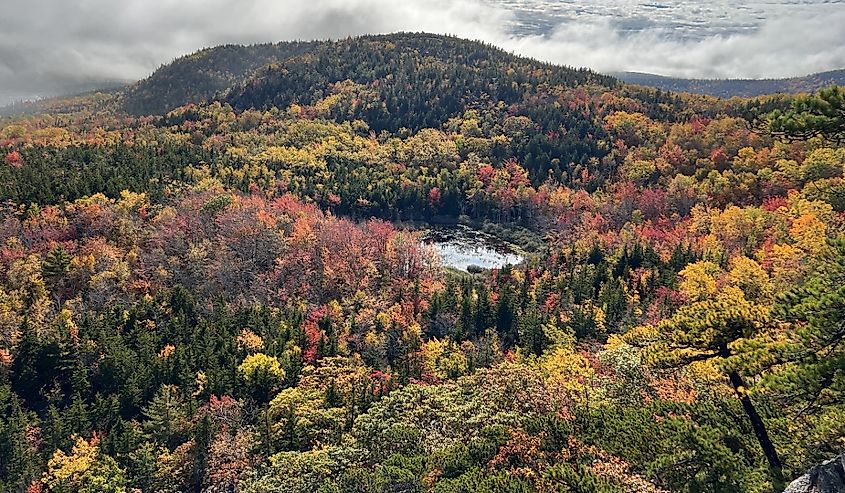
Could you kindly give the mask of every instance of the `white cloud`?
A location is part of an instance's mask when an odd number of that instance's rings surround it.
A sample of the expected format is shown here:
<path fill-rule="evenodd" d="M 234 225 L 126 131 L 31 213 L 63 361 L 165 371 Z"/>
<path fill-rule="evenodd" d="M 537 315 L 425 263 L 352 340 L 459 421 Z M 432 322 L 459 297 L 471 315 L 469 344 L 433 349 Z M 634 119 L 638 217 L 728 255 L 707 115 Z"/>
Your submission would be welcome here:
<path fill-rule="evenodd" d="M 649 29 L 633 32 L 622 32 L 607 20 L 585 23 L 572 23 L 561 26 L 548 36 L 533 36 L 507 41 L 508 46 L 521 53 L 539 58 L 576 66 L 586 66 L 602 71 L 637 71 L 684 77 L 707 78 L 764 78 L 797 76 L 830 69 L 845 68 L 845 31 L 838 27 L 845 25 L 845 8 L 833 12 L 797 17 L 777 17 L 765 20 L 757 29 L 710 36 L 701 39 L 673 37 L 662 29 Z"/>
<path fill-rule="evenodd" d="M 57 93 L 105 79 L 138 79 L 177 56 L 220 43 L 247 43 L 299 39 L 335 38 L 368 33 L 388 33 L 402 30 L 447 33 L 490 42 L 512 51 L 550 61 L 606 71 L 633 70 L 681 76 L 710 77 L 768 77 L 797 75 L 845 66 L 845 4 L 835 0 L 770 0 L 740 3 L 736 0 L 693 1 L 599 0 L 589 3 L 570 0 L 127 0 L 0 0 L 0 101 Z"/>

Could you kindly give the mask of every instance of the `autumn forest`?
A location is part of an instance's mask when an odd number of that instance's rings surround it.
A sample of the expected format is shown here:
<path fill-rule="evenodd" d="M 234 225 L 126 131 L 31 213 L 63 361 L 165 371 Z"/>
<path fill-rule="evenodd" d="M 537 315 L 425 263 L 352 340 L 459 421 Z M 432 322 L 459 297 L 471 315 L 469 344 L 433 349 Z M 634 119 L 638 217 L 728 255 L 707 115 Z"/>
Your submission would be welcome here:
<path fill-rule="evenodd" d="M 845 452 L 845 88 L 833 87 L 809 94 L 720 99 L 633 86 L 607 76 L 516 56 L 483 43 L 425 34 L 399 34 L 328 41 L 216 47 L 185 56 L 126 89 L 39 101 L 0 119 L 0 493 L 149 492 L 455 493 L 462 492 L 778 492 L 810 467 Z M 432 223 L 464 225 L 494 234 L 526 251 L 524 263 L 471 273 L 448 268 L 421 232 Z"/>

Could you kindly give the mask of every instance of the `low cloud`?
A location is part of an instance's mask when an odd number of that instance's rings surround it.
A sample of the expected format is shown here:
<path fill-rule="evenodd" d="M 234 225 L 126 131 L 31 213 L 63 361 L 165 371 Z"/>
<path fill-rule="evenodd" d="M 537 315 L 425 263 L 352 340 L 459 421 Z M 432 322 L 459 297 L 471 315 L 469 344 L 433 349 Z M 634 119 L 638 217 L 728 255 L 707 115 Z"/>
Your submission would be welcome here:
<path fill-rule="evenodd" d="M 138 80 L 179 55 L 223 43 L 252 43 L 284 40 L 338 38 L 357 34 L 421 31 L 452 34 L 493 43 L 511 51 L 548 61 L 604 71 L 640 71 L 687 77 L 781 77 L 845 67 L 845 4 L 834 1 L 776 1 L 753 7 L 718 2 L 702 7 L 696 3 L 668 2 L 664 4 L 631 3 L 625 0 L 603 0 L 587 3 L 529 0 L 319 0 L 304 2 L 297 0 L 83 0 L 56 2 L 51 0 L 6 0 L 0 25 L 0 102 L 69 92 L 107 81 Z"/>
<path fill-rule="evenodd" d="M 645 29 L 632 32 L 622 31 L 610 21 L 587 23 L 574 23 L 561 26 L 548 36 L 532 36 L 506 41 L 513 50 L 530 56 L 575 66 L 586 66 L 601 71 L 636 71 L 691 78 L 768 78 L 798 76 L 820 71 L 845 68 L 845 30 L 834 26 L 845 26 L 845 5 L 840 10 L 793 18 L 783 17 L 768 19 L 757 29 L 696 39 L 674 37 L 664 29 Z"/>

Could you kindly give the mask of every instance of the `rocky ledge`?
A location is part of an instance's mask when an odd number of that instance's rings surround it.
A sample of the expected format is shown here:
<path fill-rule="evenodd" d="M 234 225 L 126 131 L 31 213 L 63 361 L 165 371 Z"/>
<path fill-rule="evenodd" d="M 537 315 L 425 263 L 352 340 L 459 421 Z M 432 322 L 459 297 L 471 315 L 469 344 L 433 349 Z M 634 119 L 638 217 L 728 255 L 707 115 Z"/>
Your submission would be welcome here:
<path fill-rule="evenodd" d="M 793 481 L 784 491 L 784 493 L 840 493 L 845 492 L 845 454 L 825 462 L 810 469 L 807 473 Z"/>

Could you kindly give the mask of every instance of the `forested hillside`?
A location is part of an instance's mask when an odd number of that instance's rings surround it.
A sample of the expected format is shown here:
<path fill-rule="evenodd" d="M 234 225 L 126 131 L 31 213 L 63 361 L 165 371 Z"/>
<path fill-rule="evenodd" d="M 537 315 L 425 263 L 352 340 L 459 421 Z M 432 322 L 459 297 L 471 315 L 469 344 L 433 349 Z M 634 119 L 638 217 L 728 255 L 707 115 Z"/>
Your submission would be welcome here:
<path fill-rule="evenodd" d="M 358 38 L 326 45 L 305 55 L 260 70 L 225 99 L 236 109 L 286 107 L 294 103 L 327 107 L 335 119 L 344 120 L 365 119 L 375 131 L 388 130 L 438 128 L 449 118 L 473 108 L 484 109 L 503 103 L 507 106 L 525 102 L 541 105 L 547 101 L 549 89 L 571 87 L 591 83 L 611 87 L 616 80 L 589 71 L 564 68 L 510 55 L 497 48 L 479 43 L 438 36 L 414 35 L 397 35 L 384 37 Z M 560 108 L 545 108 L 545 119 L 562 117 Z M 553 121 L 551 125 L 562 125 L 563 121 Z M 569 124 L 579 121 L 570 116 Z"/>
<path fill-rule="evenodd" d="M 123 107 L 128 113 L 139 115 L 160 114 L 189 103 L 200 103 L 210 100 L 217 94 L 243 81 L 254 71 L 273 62 L 279 62 L 310 51 L 321 43 L 315 42 L 283 42 L 274 44 L 260 44 L 247 46 L 229 45 L 208 48 L 180 58 L 162 67 L 149 77 L 129 87 L 126 91 Z"/>
<path fill-rule="evenodd" d="M 449 37 L 403 34 L 299 45 L 304 51 L 254 70 L 219 53 L 240 53 L 238 46 L 205 52 L 209 86 L 182 87 L 190 57 L 165 68 L 135 89 L 154 96 L 161 80 L 173 81 L 161 98 L 179 108 L 135 117 L 122 111 L 129 94 L 91 95 L 34 115 L 0 119 L 0 491 L 7 492 L 632 492 L 776 492 L 810 466 L 845 450 L 845 355 L 841 325 L 845 303 L 845 90 L 836 87 L 810 95 L 728 101 L 628 86 L 603 76 L 518 58 L 490 46 Z M 473 274 L 449 271 L 415 226 L 435 218 L 492 230 L 530 249 L 525 263 Z M 265 61 L 278 53 L 269 45 L 253 48 Z"/>

